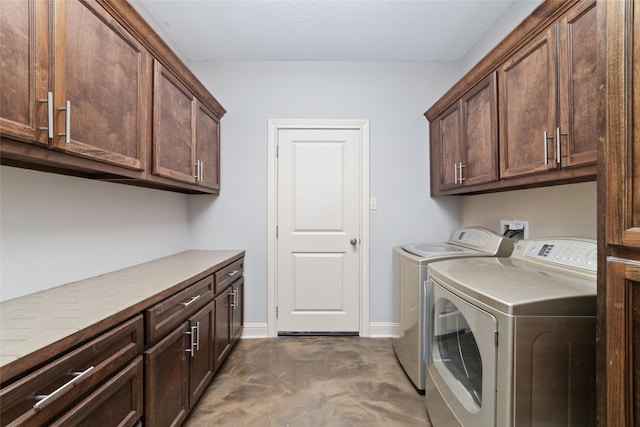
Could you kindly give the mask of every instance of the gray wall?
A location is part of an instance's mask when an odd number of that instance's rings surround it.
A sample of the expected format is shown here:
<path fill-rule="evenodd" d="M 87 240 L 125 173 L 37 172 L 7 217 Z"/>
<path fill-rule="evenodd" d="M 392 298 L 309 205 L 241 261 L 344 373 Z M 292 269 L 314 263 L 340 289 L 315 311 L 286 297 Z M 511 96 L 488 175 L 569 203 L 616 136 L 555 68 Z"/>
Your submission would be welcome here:
<path fill-rule="evenodd" d="M 222 191 L 215 203 L 205 197 L 190 197 L 191 246 L 197 248 L 214 248 L 241 247 L 247 250 L 246 273 L 246 321 L 252 323 L 267 323 L 267 155 L 269 119 L 366 119 L 370 121 L 370 196 L 378 198 L 378 209 L 370 214 L 370 320 L 375 323 L 396 322 L 399 314 L 394 312 L 396 293 L 391 284 L 391 250 L 393 246 L 414 241 L 437 241 L 446 239 L 451 228 L 459 224 L 458 198 L 436 199 L 429 198 L 428 155 L 428 123 L 422 114 L 458 73 L 458 64 L 417 63 L 308 62 L 228 62 L 224 63 L 191 63 L 192 69 L 229 112 L 222 120 Z"/>

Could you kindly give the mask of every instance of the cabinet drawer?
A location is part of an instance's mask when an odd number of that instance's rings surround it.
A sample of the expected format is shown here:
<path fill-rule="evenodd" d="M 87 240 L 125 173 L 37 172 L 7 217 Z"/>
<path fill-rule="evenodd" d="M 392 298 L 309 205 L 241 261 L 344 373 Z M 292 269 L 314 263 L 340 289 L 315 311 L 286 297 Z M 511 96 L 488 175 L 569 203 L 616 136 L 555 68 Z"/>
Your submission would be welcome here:
<path fill-rule="evenodd" d="M 243 275 L 243 264 L 244 258 L 243 258 L 229 265 L 214 273 L 215 281 L 215 294 L 217 294 L 237 279 Z"/>
<path fill-rule="evenodd" d="M 63 416 L 52 423 L 50 427 L 59 426 L 80 426 L 103 427 L 120 426 L 124 427 L 132 426 L 142 417 L 143 407 L 143 357 L 139 357 L 79 404 L 74 407 Z"/>
<path fill-rule="evenodd" d="M 213 276 L 208 276 L 150 308 L 145 311 L 147 345 L 151 344 L 170 332 L 171 330 L 184 321 L 202 307 L 212 300 L 214 294 L 213 289 Z"/>
<path fill-rule="evenodd" d="M 88 392 L 95 389 L 102 381 L 116 372 L 143 350 L 143 316 L 137 316 L 73 351 L 59 358 L 8 386 L 0 389 L 0 399 L 2 406 L 0 417 L 0 425 L 44 425 Z"/>

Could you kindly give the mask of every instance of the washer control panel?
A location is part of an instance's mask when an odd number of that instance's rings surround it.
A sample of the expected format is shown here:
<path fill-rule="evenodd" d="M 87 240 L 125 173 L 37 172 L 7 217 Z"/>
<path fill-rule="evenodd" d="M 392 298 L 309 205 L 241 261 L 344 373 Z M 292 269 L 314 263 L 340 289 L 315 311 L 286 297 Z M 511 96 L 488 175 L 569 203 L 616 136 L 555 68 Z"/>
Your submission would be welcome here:
<path fill-rule="evenodd" d="M 464 228 L 456 230 L 452 232 L 448 242 L 456 244 L 462 243 L 468 246 L 483 247 L 487 245 L 491 236 L 489 232 L 476 228 Z"/>
<path fill-rule="evenodd" d="M 557 238 L 555 239 L 523 240 L 517 242 L 512 256 L 516 258 L 527 259 L 594 272 L 597 272 L 597 245 L 595 240 L 585 239 Z"/>

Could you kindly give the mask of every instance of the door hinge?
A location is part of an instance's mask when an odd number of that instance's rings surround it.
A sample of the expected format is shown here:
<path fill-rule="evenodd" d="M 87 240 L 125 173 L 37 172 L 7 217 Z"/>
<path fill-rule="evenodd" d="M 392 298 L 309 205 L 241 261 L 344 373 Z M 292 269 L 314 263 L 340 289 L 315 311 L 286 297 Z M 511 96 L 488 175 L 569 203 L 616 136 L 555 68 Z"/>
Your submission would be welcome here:
<path fill-rule="evenodd" d="M 276 306 L 276 319 L 278 319 L 279 309 L 278 311 L 278 306 Z"/>
<path fill-rule="evenodd" d="M 278 234 L 279 230 L 278 226 L 276 226 L 276 238 L 278 238 Z"/>
<path fill-rule="evenodd" d="M 279 145 L 276 145 L 276 158 L 279 158 Z"/>
<path fill-rule="evenodd" d="M 496 348 L 498 345 L 498 333 L 499 332 L 495 331 L 495 336 L 494 340 Z"/>

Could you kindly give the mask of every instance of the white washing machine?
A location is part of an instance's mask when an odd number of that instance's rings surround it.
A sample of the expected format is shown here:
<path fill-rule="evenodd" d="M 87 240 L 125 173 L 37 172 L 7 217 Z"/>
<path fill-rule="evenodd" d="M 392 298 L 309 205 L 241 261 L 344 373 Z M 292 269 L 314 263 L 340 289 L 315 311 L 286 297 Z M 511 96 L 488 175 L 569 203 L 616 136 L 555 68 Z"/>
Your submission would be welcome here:
<path fill-rule="evenodd" d="M 433 427 L 462 426 L 466 427 L 595 426 L 595 362 L 597 246 L 595 240 L 568 238 L 549 238 L 518 241 L 509 258 L 477 258 L 446 261 L 430 264 L 426 283 L 433 320 L 428 339 L 432 350 L 427 360 L 426 404 Z"/>
<path fill-rule="evenodd" d="M 398 360 L 408 377 L 419 392 L 423 392 L 425 387 L 424 342 L 424 283 L 427 277 L 427 265 L 431 262 L 455 258 L 489 256 L 508 256 L 513 249 L 513 240 L 499 235 L 487 229 L 479 227 L 468 227 L 457 229 L 452 231 L 447 242 L 414 244 L 393 248 L 393 264 L 394 286 L 400 293 L 400 316 L 401 336 L 393 339 L 393 347 Z"/>

